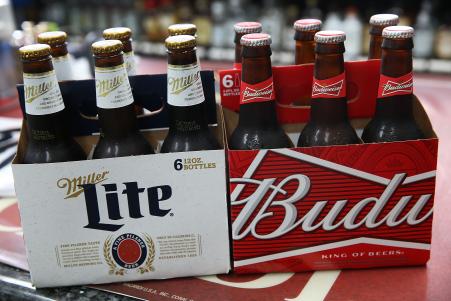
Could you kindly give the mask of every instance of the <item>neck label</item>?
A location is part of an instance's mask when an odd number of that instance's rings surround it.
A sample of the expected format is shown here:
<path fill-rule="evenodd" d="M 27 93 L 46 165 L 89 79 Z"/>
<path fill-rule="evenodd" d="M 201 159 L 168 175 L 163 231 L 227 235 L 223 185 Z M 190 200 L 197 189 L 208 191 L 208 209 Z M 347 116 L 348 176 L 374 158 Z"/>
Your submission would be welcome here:
<path fill-rule="evenodd" d="M 25 105 L 26 113 L 30 115 L 45 115 L 55 113 L 63 110 L 65 107 L 56 76 L 55 71 L 53 70 L 47 72 L 34 74 L 26 73 L 23 74 L 24 83 Z"/>
<path fill-rule="evenodd" d="M 273 101 L 275 98 L 275 92 L 274 87 L 273 78 L 272 76 L 266 80 L 259 83 L 253 84 L 249 84 L 241 80 L 240 93 L 240 104 L 246 104 L 251 103 Z"/>
<path fill-rule="evenodd" d="M 124 61 L 128 75 L 131 76 L 136 75 L 136 66 L 134 52 L 132 51 L 128 52 L 124 52 L 123 56 L 124 60 Z"/>
<path fill-rule="evenodd" d="M 72 69 L 72 62 L 70 57 L 67 53 L 66 55 L 59 57 L 53 57 L 52 59 L 54 67 L 58 81 L 74 80 L 74 75 Z"/>
<path fill-rule="evenodd" d="M 379 86 L 378 91 L 378 98 L 384 98 L 399 95 L 408 95 L 413 93 L 413 76 L 412 72 L 404 75 L 396 78 L 387 76 L 382 74 L 380 74 Z"/>
<path fill-rule="evenodd" d="M 168 65 L 167 84 L 167 100 L 169 105 L 183 107 L 196 105 L 201 103 L 205 100 L 200 73 L 200 69 L 197 62 L 189 65 Z"/>
<path fill-rule="evenodd" d="M 117 66 L 104 68 L 105 67 L 95 67 L 95 73 L 96 89 L 97 107 L 105 109 L 113 109 L 123 107 L 132 104 L 134 101 L 128 78 L 127 72 L 125 68 L 125 63 Z"/>
<path fill-rule="evenodd" d="M 312 94 L 312 98 L 341 98 L 346 97 L 346 84 L 345 71 L 337 76 L 322 80 L 315 78 L 313 80 Z"/>

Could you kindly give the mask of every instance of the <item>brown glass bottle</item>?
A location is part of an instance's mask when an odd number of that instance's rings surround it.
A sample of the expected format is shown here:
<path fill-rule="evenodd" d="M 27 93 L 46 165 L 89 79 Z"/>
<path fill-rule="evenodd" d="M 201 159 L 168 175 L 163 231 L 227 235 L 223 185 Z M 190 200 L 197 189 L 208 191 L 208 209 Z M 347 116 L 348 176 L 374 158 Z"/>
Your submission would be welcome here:
<path fill-rule="evenodd" d="M 161 152 L 166 153 L 205 150 L 219 149 L 220 145 L 215 137 L 208 127 L 205 112 L 205 99 L 200 74 L 200 70 L 196 53 L 196 41 L 195 37 L 188 35 L 178 35 L 169 37 L 165 40 L 168 56 L 168 77 L 167 99 L 169 114 L 169 132 L 162 145 Z"/>
<path fill-rule="evenodd" d="M 385 27 L 397 25 L 399 21 L 399 17 L 394 14 L 375 14 L 370 19 L 370 44 L 368 56 L 368 59 L 381 59 L 382 48 L 381 47 L 383 38 L 382 37 L 382 32 Z"/>
<path fill-rule="evenodd" d="M 271 37 L 265 33 L 245 34 L 241 39 L 241 45 L 243 46 L 242 55 L 243 59 L 241 85 L 239 122 L 237 127 L 232 134 L 229 141 L 229 148 L 237 150 L 264 149 L 291 147 L 292 143 L 280 125 L 277 119 L 275 104 L 275 94 L 272 76 L 271 53 Z"/>
<path fill-rule="evenodd" d="M 82 160 L 87 158 L 80 146 L 74 141 L 69 132 L 68 118 L 66 116 L 66 110 L 52 63 L 50 46 L 43 44 L 34 44 L 20 48 L 19 52 L 23 63 L 24 92 L 25 98 L 25 116 L 27 123 L 28 142 L 24 154 L 23 163 L 46 163 Z"/>
<path fill-rule="evenodd" d="M 39 43 L 48 44 L 51 48 L 51 52 L 54 69 L 56 73 L 57 79 L 60 81 L 71 80 L 75 79 L 70 58 L 67 47 L 67 34 L 62 31 L 54 31 L 50 32 L 46 32 L 39 34 L 37 39 Z"/>
<path fill-rule="evenodd" d="M 314 146 L 341 145 L 361 143 L 361 142 L 354 129 L 349 122 L 347 111 L 346 82 L 343 55 L 345 51 L 344 42 L 346 37 L 344 32 L 340 31 L 321 31 L 315 34 L 315 40 L 316 44 L 315 48 L 316 56 L 315 63 L 311 105 L 310 119 L 303 130 L 298 141 L 298 146 Z"/>
<path fill-rule="evenodd" d="M 242 46 L 240 42 L 242 36 L 246 34 L 256 33 L 260 33 L 262 30 L 262 26 L 260 23 L 256 22 L 239 22 L 234 25 L 235 35 L 234 39 L 235 47 L 235 53 L 234 68 L 239 69 L 241 69 L 242 65 Z"/>
<path fill-rule="evenodd" d="M 412 60 L 413 37 L 414 33 L 413 28 L 406 26 L 392 26 L 384 28 L 383 33 L 381 72 L 378 93 L 378 97 L 376 101 L 376 111 L 374 116 L 364 130 L 362 137 L 363 141 L 368 143 L 373 142 L 384 142 L 410 140 L 421 139 L 425 137 L 415 120 L 413 114 L 413 93 Z"/>
<path fill-rule="evenodd" d="M 316 19 L 300 19 L 295 22 L 293 26 L 295 31 L 294 38 L 296 42 L 295 53 L 295 65 L 303 64 L 314 63 L 315 57 L 315 47 L 314 36 L 321 28 L 322 21 Z"/>
<path fill-rule="evenodd" d="M 97 42 L 92 45 L 92 50 L 94 54 L 95 68 L 96 90 L 98 113 L 101 131 L 99 140 L 95 148 L 93 155 L 94 159 L 100 158 L 121 157 L 125 156 L 151 154 L 154 153 L 152 148 L 139 130 L 134 109 L 134 102 L 122 53 L 123 46 L 119 40 L 107 40 Z"/>
<path fill-rule="evenodd" d="M 174 24 L 169 26 L 168 28 L 168 32 L 169 36 L 182 35 L 190 35 L 196 37 L 197 29 L 196 25 L 188 23 L 182 23 L 178 24 Z"/>

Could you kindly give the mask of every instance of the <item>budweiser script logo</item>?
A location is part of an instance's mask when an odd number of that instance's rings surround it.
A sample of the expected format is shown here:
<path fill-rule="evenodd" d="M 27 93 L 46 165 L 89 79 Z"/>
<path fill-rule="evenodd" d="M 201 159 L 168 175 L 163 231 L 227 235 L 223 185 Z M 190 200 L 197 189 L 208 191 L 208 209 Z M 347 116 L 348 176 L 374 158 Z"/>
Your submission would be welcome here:
<path fill-rule="evenodd" d="M 168 82 L 169 89 L 171 94 L 175 94 L 177 95 L 181 93 L 190 87 L 197 81 L 199 80 L 200 76 L 200 72 L 198 71 L 196 72 L 185 76 L 177 77 L 169 77 Z"/>
<path fill-rule="evenodd" d="M 403 173 L 395 174 L 392 179 L 387 179 L 291 150 L 274 150 L 276 153 L 329 168 L 341 173 L 345 173 L 384 185 L 385 189 L 381 195 L 366 197 L 350 208 L 346 199 L 331 202 L 326 200 L 316 202 L 311 209 L 306 212 L 298 212 L 296 202 L 302 202 L 308 195 L 312 184 L 308 176 L 301 174 L 293 174 L 281 180 L 274 178 L 259 180 L 251 178 L 265 156 L 266 152 L 261 150 L 242 178 L 231 178 L 231 182 L 237 184 L 231 195 L 232 206 L 244 206 L 239 213 L 233 223 L 232 232 L 234 240 L 239 240 L 251 235 L 259 239 L 273 239 L 285 235 L 291 231 L 300 230 L 307 232 L 311 232 L 321 228 L 326 231 L 331 231 L 343 226 L 346 230 L 353 230 L 362 227 L 373 229 L 385 224 L 389 227 L 395 227 L 403 223 L 414 226 L 425 221 L 432 216 L 432 209 L 420 217 L 420 214 L 431 198 L 432 194 L 421 195 L 415 201 L 412 195 L 402 196 L 391 210 L 383 216 L 381 214 L 396 191 L 400 186 L 435 177 L 435 171 L 408 177 Z M 273 215 L 267 208 L 281 208 L 286 215 L 277 224 L 272 232 L 262 234 L 258 232 L 257 228 L 260 221 Z M 254 192 L 240 200 L 240 194 L 248 184 Z M 297 187 L 291 196 L 283 187 L 289 183 Z M 411 203 L 415 202 L 407 213 L 400 215 Z M 331 208 L 327 212 L 325 208 Z"/>
<path fill-rule="evenodd" d="M 97 184 L 107 180 L 107 176 L 109 173 L 109 171 L 105 171 L 98 173 L 94 172 L 86 176 L 82 176 L 71 178 L 62 178 L 57 181 L 57 187 L 66 189 L 66 194 L 65 199 L 71 198 L 75 198 L 83 192 L 83 189 L 82 185 L 87 184 Z"/>
<path fill-rule="evenodd" d="M 105 97 L 113 91 L 120 87 L 123 84 L 127 77 L 127 75 L 125 72 L 122 74 L 120 74 L 108 79 L 96 80 L 96 87 L 98 94 L 98 96 L 103 97 Z"/>
<path fill-rule="evenodd" d="M 272 100 L 273 98 L 273 83 L 271 82 L 270 84 L 260 89 L 255 89 L 248 87 L 246 87 L 242 93 L 242 102 L 247 102 L 259 98 L 257 99 L 266 100 Z"/>
<path fill-rule="evenodd" d="M 24 90 L 26 102 L 29 103 L 33 102 L 36 99 L 45 94 L 54 88 L 54 83 L 53 81 L 49 81 L 45 82 L 45 81 L 37 85 L 26 85 Z"/>
<path fill-rule="evenodd" d="M 329 85 L 321 85 L 315 81 L 312 90 L 312 96 L 323 95 L 335 96 L 339 96 L 342 88 L 343 86 L 344 80 L 340 80 L 339 82 L 333 83 Z"/>
<path fill-rule="evenodd" d="M 410 93 L 413 91 L 413 78 L 411 78 L 403 82 L 399 83 L 389 80 L 383 86 L 382 96 L 384 96 L 392 94 L 399 92 L 403 92 Z"/>

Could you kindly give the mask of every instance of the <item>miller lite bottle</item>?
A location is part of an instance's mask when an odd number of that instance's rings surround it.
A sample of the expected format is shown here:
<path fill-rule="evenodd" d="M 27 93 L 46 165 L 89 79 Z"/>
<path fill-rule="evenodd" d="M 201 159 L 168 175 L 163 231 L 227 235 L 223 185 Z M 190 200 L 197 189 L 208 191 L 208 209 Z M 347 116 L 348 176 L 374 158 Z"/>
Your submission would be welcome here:
<path fill-rule="evenodd" d="M 73 139 L 70 134 L 67 122 L 66 111 L 65 106 L 58 83 L 56 75 L 52 65 L 51 50 L 50 46 L 45 44 L 32 44 L 18 49 L 23 65 L 24 94 L 25 98 L 25 116 L 28 133 L 28 139 L 23 158 L 23 163 L 47 163 L 73 161 L 86 159 L 86 155 L 81 148 Z"/>
<path fill-rule="evenodd" d="M 346 82 L 343 54 L 345 51 L 344 43 L 346 36 L 344 32 L 340 31 L 320 31 L 315 34 L 315 40 L 316 44 L 315 48 L 316 56 L 315 60 L 313 85 L 311 99 L 311 104 L 310 119 L 301 133 L 298 142 L 298 146 L 318 146 L 337 145 L 356 144 L 361 142 L 354 129 L 349 122 L 347 111 Z"/>
<path fill-rule="evenodd" d="M 235 37 L 234 36 L 235 49 L 235 53 L 234 68 L 237 69 L 241 69 L 242 65 L 242 46 L 240 42 L 242 36 L 246 34 L 256 33 L 260 33 L 262 30 L 262 26 L 260 23 L 256 22 L 239 22 L 234 25 Z"/>
<path fill-rule="evenodd" d="M 381 69 L 375 115 L 366 127 L 363 133 L 362 138 L 364 142 L 384 142 L 393 141 L 412 140 L 425 138 L 424 134 L 419 127 L 416 122 L 413 115 L 413 85 L 412 68 L 413 28 L 408 26 L 393 26 L 384 28 L 383 35 Z"/>
<path fill-rule="evenodd" d="M 217 140 L 209 128 L 205 114 L 205 100 L 196 51 L 196 37 L 189 35 L 177 35 L 168 37 L 165 42 L 167 48 L 168 56 L 167 91 L 167 102 L 169 110 L 169 132 L 163 143 L 161 150 L 162 153 L 220 149 L 220 146 Z"/>
<path fill-rule="evenodd" d="M 246 34 L 241 38 L 242 52 L 242 74 L 240 92 L 240 105 L 239 122 L 237 127 L 231 135 L 229 143 L 229 148 L 237 150 L 266 149 L 291 147 L 292 145 L 290 140 L 280 125 L 277 119 L 275 104 L 276 98 L 273 81 L 271 59 L 271 36 L 265 33 Z"/>
<path fill-rule="evenodd" d="M 95 70 L 96 94 L 98 113 L 101 131 L 100 132 L 100 137 L 93 154 L 93 159 L 104 158 L 119 157 L 137 155 L 152 154 L 153 150 L 148 142 L 139 130 L 134 108 L 134 101 L 123 57 L 123 46 L 120 40 L 106 40 L 92 43 L 92 50 L 94 54 Z"/>
<path fill-rule="evenodd" d="M 399 17 L 394 14 L 376 14 L 371 17 L 369 22 L 370 24 L 370 45 L 369 50 L 368 59 L 380 59 L 382 51 L 381 47 L 382 43 L 382 32 L 385 27 L 397 25 L 399 21 Z"/>
<path fill-rule="evenodd" d="M 168 28 L 168 32 L 169 36 L 182 35 L 190 35 L 196 37 L 197 35 L 197 28 L 195 24 L 185 23 L 181 23 L 179 24 L 174 24 L 169 26 Z"/>
<path fill-rule="evenodd" d="M 130 28 L 124 27 L 116 27 L 114 28 L 110 28 L 103 31 L 103 36 L 105 40 L 120 40 L 123 45 L 123 57 L 127 72 L 129 76 L 136 74 L 136 67 L 134 54 L 132 46 L 132 32 Z"/>
<path fill-rule="evenodd" d="M 293 26 L 295 31 L 294 38 L 296 42 L 295 53 L 295 65 L 303 64 L 314 63 L 315 57 L 315 53 L 314 49 L 315 45 L 314 38 L 315 34 L 321 29 L 322 22 L 317 19 L 302 19 L 295 21 Z"/>
<path fill-rule="evenodd" d="M 67 44 L 67 34 L 62 31 L 54 31 L 50 32 L 46 32 L 39 34 L 37 39 L 38 43 L 47 44 L 51 47 L 51 53 L 53 65 L 58 81 L 74 80 L 74 70 L 73 72 L 70 56 L 68 53 Z"/>

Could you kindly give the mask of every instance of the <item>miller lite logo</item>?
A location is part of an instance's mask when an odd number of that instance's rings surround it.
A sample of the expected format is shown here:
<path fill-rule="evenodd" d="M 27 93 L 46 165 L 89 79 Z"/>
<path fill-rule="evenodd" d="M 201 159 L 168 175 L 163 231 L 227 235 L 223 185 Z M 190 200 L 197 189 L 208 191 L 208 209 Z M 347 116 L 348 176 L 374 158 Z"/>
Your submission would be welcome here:
<path fill-rule="evenodd" d="M 287 271 L 306 261 L 306 270 L 314 266 L 306 260 L 306 256 L 317 256 L 314 261 L 329 260 L 332 249 L 338 253 L 347 249 L 359 250 L 358 245 L 372 245 L 387 249 L 398 257 L 404 253 L 393 247 L 398 247 L 429 252 L 433 209 L 433 198 L 435 182 L 435 157 L 425 145 L 418 141 L 418 151 L 409 153 L 410 158 L 396 152 L 380 154 L 381 150 L 377 145 L 368 145 L 347 146 L 342 149 L 331 147 L 298 151 L 290 149 L 261 150 L 245 154 L 232 151 L 229 155 L 230 171 L 232 228 L 235 267 L 250 272 Z M 379 170 L 387 170 L 389 162 L 397 161 L 396 171 L 380 173 Z M 352 162 L 367 163 L 359 168 L 352 167 Z M 320 157 L 334 158 L 328 161 Z M 339 164 L 335 156 L 341 157 Z M 368 148 L 378 148 L 377 152 Z M 269 267 L 273 261 L 275 266 Z"/>
<path fill-rule="evenodd" d="M 346 87 L 345 72 L 341 73 L 341 74 L 331 78 L 320 80 L 315 77 L 313 81 L 312 94 L 312 98 L 339 98 L 346 97 Z"/>
<path fill-rule="evenodd" d="M 413 93 L 413 77 L 412 72 L 397 78 L 390 77 L 383 74 L 380 75 L 379 85 L 378 92 L 378 98 L 383 98 L 398 95 L 407 95 Z"/>
<path fill-rule="evenodd" d="M 244 104 L 258 102 L 262 102 L 271 101 L 275 99 L 275 94 L 273 81 L 273 77 L 271 77 L 266 80 L 262 82 L 255 84 L 249 84 L 241 80 L 241 83 L 240 104 Z"/>

